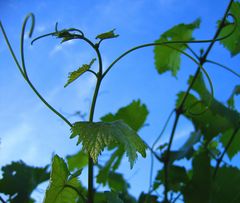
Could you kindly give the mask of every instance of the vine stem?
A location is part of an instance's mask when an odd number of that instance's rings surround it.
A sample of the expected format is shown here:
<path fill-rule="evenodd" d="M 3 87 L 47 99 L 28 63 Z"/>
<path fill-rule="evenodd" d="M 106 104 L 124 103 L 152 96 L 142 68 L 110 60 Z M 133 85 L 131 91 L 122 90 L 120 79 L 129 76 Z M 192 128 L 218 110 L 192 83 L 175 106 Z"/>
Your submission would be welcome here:
<path fill-rule="evenodd" d="M 215 179 L 219 168 L 221 163 L 223 160 L 224 155 L 226 154 L 233 141 L 236 136 L 238 132 L 239 128 L 237 128 L 233 131 L 232 135 L 229 140 L 223 152 L 220 157 L 217 161 L 215 169 L 213 175 L 213 179 Z"/>
<path fill-rule="evenodd" d="M 87 42 L 93 47 L 97 54 L 99 63 L 99 71 L 97 75 L 97 80 L 95 88 L 91 105 L 89 118 L 89 122 L 93 122 L 94 115 L 96 103 L 100 87 L 102 79 L 102 58 L 100 53 L 98 47 L 96 47 L 88 40 Z M 94 166 L 93 159 L 92 159 L 89 154 L 88 163 L 88 203 L 94 203 Z"/>
<path fill-rule="evenodd" d="M 164 176 L 165 180 L 164 187 L 165 185 L 164 194 L 164 200 L 165 202 L 169 202 L 168 197 L 169 186 L 168 179 L 168 175 L 169 163 L 170 157 L 169 157 L 172 144 L 176 129 L 180 116 L 183 112 L 183 107 L 194 84 L 198 76 L 201 71 L 200 66 L 197 69 L 191 82 L 189 85 L 185 95 L 181 103 L 177 109 L 175 111 L 175 119 L 173 125 L 172 131 L 169 140 L 169 144 L 166 153 L 166 155 L 164 163 Z M 203 56 L 199 59 L 200 64 L 203 65 L 206 61 L 207 57 L 216 41 L 221 31 L 224 26 L 225 20 L 228 15 L 228 13 L 233 2 L 233 0 L 230 0 L 230 1 L 222 19 L 218 28 L 211 42 Z"/>

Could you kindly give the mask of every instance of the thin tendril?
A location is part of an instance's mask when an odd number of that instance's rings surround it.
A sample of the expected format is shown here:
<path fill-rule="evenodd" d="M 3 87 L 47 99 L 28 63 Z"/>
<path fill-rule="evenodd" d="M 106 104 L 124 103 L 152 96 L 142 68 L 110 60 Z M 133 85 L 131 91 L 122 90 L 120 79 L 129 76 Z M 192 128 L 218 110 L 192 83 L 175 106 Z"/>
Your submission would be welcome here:
<path fill-rule="evenodd" d="M 186 47 L 196 58 L 197 59 L 199 60 L 200 58 L 194 50 L 187 44 L 185 44 Z"/>
<path fill-rule="evenodd" d="M 234 20 L 234 25 L 233 29 L 229 33 L 222 37 L 216 38 L 218 39 L 204 40 L 199 40 L 181 41 L 182 40 L 176 41 L 172 41 L 162 42 L 156 43 L 158 42 L 153 43 L 149 43 L 140 45 L 132 48 L 126 51 L 118 57 L 111 63 L 103 74 L 103 77 L 107 76 L 106 75 L 115 64 L 121 59 L 130 53 L 136 50 L 147 47 L 154 46 L 159 46 L 171 44 L 179 44 L 196 43 L 210 43 L 214 41 L 220 41 L 225 39 L 232 35 L 235 31 L 237 27 L 237 21 L 236 17 L 231 14 L 228 14 L 228 16 L 231 16 Z"/>
<path fill-rule="evenodd" d="M 155 146 L 162 136 L 165 131 L 168 124 L 172 116 L 175 111 L 176 110 L 172 110 L 167 119 L 161 132 L 157 138 L 154 142 L 152 146 L 152 149 L 156 148 L 155 147 Z"/>
<path fill-rule="evenodd" d="M 8 39 L 4 29 L 1 23 L 0 22 L 0 27 L 4 36 L 6 42 L 10 51 L 11 55 L 12 55 L 17 66 L 22 75 L 30 87 L 43 103 L 51 110 L 57 115 L 71 127 L 72 127 L 72 124 L 61 114 L 48 103 L 36 89 L 29 79 L 27 75 L 26 66 L 25 68 L 24 50 L 24 37 L 26 25 L 29 18 L 32 18 L 30 31 L 29 33 L 29 37 L 31 37 L 34 29 L 34 16 L 31 12 L 25 19 L 23 24 L 21 36 L 21 44 L 20 44 L 22 68 L 16 57 L 14 53 L 10 43 Z"/>
<path fill-rule="evenodd" d="M 206 62 L 211 63 L 220 67 L 230 72 L 235 75 L 235 76 L 240 77 L 240 74 L 236 72 L 230 68 L 217 62 L 210 60 L 206 60 Z"/>
<path fill-rule="evenodd" d="M 5 40 L 7 44 L 8 48 L 9 49 L 12 56 L 17 66 L 17 67 L 24 78 L 25 78 L 25 76 L 21 66 L 15 54 L 9 41 L 3 26 L 2 25 L 1 20 L 0 23 L 0 27 L 3 34 Z"/>
<path fill-rule="evenodd" d="M 198 65 L 198 66 L 202 71 L 205 75 L 209 83 L 210 87 L 210 92 L 211 96 L 206 108 L 205 109 L 205 110 L 199 113 L 192 113 L 188 110 L 189 113 L 193 115 L 199 115 L 205 112 L 206 110 L 207 112 L 207 108 L 211 105 L 213 97 L 214 97 L 214 90 L 213 85 L 211 79 L 209 75 L 203 66 L 195 59 L 191 56 L 185 52 L 181 50 L 174 47 L 167 45 L 163 45 L 168 47 L 174 49 L 179 52 L 180 52 L 184 55 L 188 57 L 190 59 L 195 63 Z"/>
<path fill-rule="evenodd" d="M 29 38 L 31 38 L 34 28 L 35 22 L 35 18 L 33 14 L 31 13 L 29 14 L 28 14 L 24 20 L 22 28 L 21 36 L 20 47 L 21 59 L 22 63 L 22 67 L 25 77 L 26 80 L 29 80 L 28 77 L 25 64 L 24 49 L 24 37 L 25 33 L 26 25 L 29 19 L 31 18 L 31 25 L 29 34 Z"/>

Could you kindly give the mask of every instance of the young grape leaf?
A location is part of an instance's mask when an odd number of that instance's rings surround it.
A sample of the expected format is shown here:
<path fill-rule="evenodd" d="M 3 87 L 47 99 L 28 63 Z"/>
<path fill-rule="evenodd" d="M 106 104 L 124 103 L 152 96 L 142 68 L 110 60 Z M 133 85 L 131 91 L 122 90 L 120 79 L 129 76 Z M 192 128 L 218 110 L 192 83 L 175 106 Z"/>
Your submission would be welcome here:
<path fill-rule="evenodd" d="M 235 32 L 231 35 L 225 39 L 221 40 L 220 43 L 223 44 L 224 47 L 229 50 L 232 56 L 239 54 L 240 50 L 240 24 L 239 20 L 240 12 L 240 2 L 233 2 L 231 7 L 230 9 L 230 13 L 238 19 L 236 23 L 237 23 L 237 26 Z M 235 25 L 230 23 L 228 23 L 221 31 L 219 36 L 222 37 L 228 35 L 233 29 Z"/>
<path fill-rule="evenodd" d="M 183 190 L 184 200 L 184 202 L 189 203 L 210 203 L 211 191 L 212 184 L 211 179 L 211 173 L 210 158 L 207 151 L 201 151 L 203 152 L 199 152 L 193 160 L 192 167 L 192 174 L 193 172 L 192 178 L 186 185 Z"/>
<path fill-rule="evenodd" d="M 66 87 L 71 83 L 81 76 L 84 73 L 89 70 L 95 61 L 96 60 L 94 57 L 94 60 L 93 58 L 89 64 L 83 64 L 80 68 L 75 71 L 69 73 L 68 80 L 66 84 L 63 86 Z"/>
<path fill-rule="evenodd" d="M 0 180 L 0 193 L 3 193 L 10 196 L 11 198 L 11 202 L 13 203 L 24 202 L 29 202 L 33 199 L 30 198 L 31 194 L 36 188 L 39 184 L 49 179 L 49 177 L 48 166 L 42 168 L 38 167 L 33 167 L 26 165 L 24 162 L 20 161 L 18 162 L 13 162 L 10 164 L 3 167 L 2 168 L 2 177 Z"/>
<path fill-rule="evenodd" d="M 71 129 L 72 133 L 70 138 L 73 138 L 79 135 L 77 144 L 83 143 L 83 149 L 87 151 L 96 163 L 98 156 L 104 148 L 108 146 L 112 146 L 123 145 L 129 160 L 131 168 L 132 168 L 135 161 L 137 157 L 137 151 L 144 157 L 146 156 L 146 145 L 137 134 L 137 133 L 121 120 L 111 122 L 76 122 Z"/>
<path fill-rule="evenodd" d="M 240 131 L 238 131 L 234 138 L 234 139 L 227 151 L 227 156 L 228 154 L 229 159 L 231 159 L 240 152 Z M 232 135 L 234 130 L 232 129 L 228 129 L 230 130 L 225 131 L 222 135 L 220 139 L 220 142 L 224 145 L 222 146 L 226 147 Z"/>
<path fill-rule="evenodd" d="M 106 122 L 110 122 L 118 120 L 122 120 L 127 124 L 134 130 L 137 131 L 141 128 L 142 128 L 144 124 L 148 114 L 148 112 L 147 108 L 145 104 L 141 104 L 140 100 L 135 101 L 135 100 L 128 105 L 119 109 L 115 114 L 110 113 L 102 117 L 101 118 L 102 121 Z"/>
<path fill-rule="evenodd" d="M 79 196 L 79 194 L 75 190 L 79 190 L 80 186 L 81 186 L 77 178 L 78 177 L 71 177 L 70 173 L 66 164 L 64 160 L 58 156 L 54 155 L 52 163 L 52 167 L 50 179 L 50 184 L 46 191 L 45 197 L 44 199 L 44 203 L 75 203 Z"/>
<path fill-rule="evenodd" d="M 102 33 L 96 36 L 96 39 L 104 40 L 107 39 L 115 38 L 119 36 L 119 35 L 114 33 L 115 29 L 112 30 L 104 33 Z"/>
<path fill-rule="evenodd" d="M 68 165 L 70 171 L 73 171 L 77 169 L 81 169 L 85 167 L 86 165 L 87 167 L 88 161 L 88 155 L 82 150 L 80 150 L 80 151 L 73 155 L 70 155 L 66 157 Z"/>
<path fill-rule="evenodd" d="M 240 95 L 240 85 L 236 85 L 231 95 L 227 101 L 227 103 L 229 107 L 229 108 L 234 109 L 235 109 L 235 104 L 234 97 L 238 95 Z"/>
<path fill-rule="evenodd" d="M 155 46 L 154 51 L 155 66 L 160 75 L 161 74 L 167 71 L 171 71 L 172 75 L 176 76 L 178 71 L 180 67 L 180 63 L 181 59 L 180 60 L 181 53 L 176 50 L 163 45 L 159 45 L 161 46 Z M 170 29 L 161 35 L 160 39 L 156 40 L 155 43 L 159 43 L 175 41 L 189 41 L 193 39 L 192 37 L 192 33 L 195 29 L 199 27 L 200 23 L 200 19 L 198 19 L 192 23 L 188 24 L 179 24 Z M 186 43 L 178 43 L 174 44 L 168 44 L 171 46 L 182 51 L 186 49 Z"/>

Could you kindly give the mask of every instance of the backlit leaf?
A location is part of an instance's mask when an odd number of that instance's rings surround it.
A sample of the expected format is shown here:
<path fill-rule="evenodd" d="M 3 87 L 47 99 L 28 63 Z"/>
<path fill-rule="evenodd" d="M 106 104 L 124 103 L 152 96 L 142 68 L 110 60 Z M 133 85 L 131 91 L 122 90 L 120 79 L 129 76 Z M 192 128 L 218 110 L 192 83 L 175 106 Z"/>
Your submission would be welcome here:
<path fill-rule="evenodd" d="M 71 138 L 78 136 L 78 140 L 77 144 L 83 143 L 83 149 L 87 151 L 96 163 L 99 155 L 104 148 L 108 146 L 113 146 L 122 145 L 124 148 L 129 159 L 130 164 L 131 168 L 132 168 L 135 161 L 137 157 L 137 151 L 144 157 L 146 156 L 146 145 L 137 134 L 137 133 L 121 120 L 111 122 L 94 122 L 96 123 L 88 122 L 77 122 L 73 124 Z"/>
<path fill-rule="evenodd" d="M 237 27 L 235 31 L 232 35 L 227 38 L 220 41 L 224 46 L 226 48 L 230 51 L 231 55 L 234 56 L 238 54 L 239 54 L 240 50 L 240 24 L 239 20 L 240 12 L 240 2 L 233 2 L 231 7 L 230 9 L 230 13 L 236 17 L 238 19 L 236 23 L 237 23 Z M 225 36 L 230 33 L 233 29 L 235 25 L 229 23 L 229 24 L 224 27 L 220 33 L 221 38 L 222 37 Z"/>
<path fill-rule="evenodd" d="M 73 188 L 79 189 L 80 185 L 79 181 L 78 181 L 77 177 L 72 177 L 71 178 L 70 173 L 64 160 L 58 156 L 56 155 L 53 157 L 51 175 L 50 180 L 50 184 L 47 189 L 44 200 L 44 203 L 76 203 L 76 201 L 79 197 L 78 193 Z"/>
<path fill-rule="evenodd" d="M 66 87 L 71 83 L 81 76 L 84 73 L 89 70 L 95 61 L 96 60 L 95 58 L 88 64 L 83 64 L 80 68 L 75 71 L 69 73 L 68 80 L 66 84 L 63 86 Z"/>
<path fill-rule="evenodd" d="M 88 155 L 82 150 L 80 150 L 80 151 L 73 155 L 70 155 L 66 157 L 68 165 L 70 171 L 72 171 L 76 169 L 81 169 L 86 166 L 87 166 L 88 162 Z"/>
<path fill-rule="evenodd" d="M 140 100 L 135 101 L 135 100 L 128 105 L 119 109 L 115 114 L 110 113 L 102 117 L 101 120 L 105 122 L 110 122 L 118 120 L 122 120 L 127 124 L 134 130 L 137 131 L 141 128 L 142 128 L 144 124 L 148 114 L 148 112 L 147 108 L 145 104 L 141 104 Z"/>
<path fill-rule="evenodd" d="M 154 51 L 155 65 L 159 73 L 161 74 L 167 71 L 171 71 L 172 75 L 176 76 L 178 71 L 180 67 L 180 63 L 181 59 L 180 60 L 181 53 L 174 49 L 172 49 L 166 46 L 161 45 L 159 46 L 155 46 Z M 189 41 L 193 39 L 192 34 L 193 30 L 197 28 L 198 28 L 200 24 L 200 20 L 199 19 L 189 24 L 180 24 L 175 26 L 167 31 L 161 35 L 160 39 L 159 39 L 154 42 L 158 43 L 176 41 Z M 168 44 L 171 46 L 182 51 L 186 49 L 186 44 L 180 43 L 176 43 L 178 44 Z"/>

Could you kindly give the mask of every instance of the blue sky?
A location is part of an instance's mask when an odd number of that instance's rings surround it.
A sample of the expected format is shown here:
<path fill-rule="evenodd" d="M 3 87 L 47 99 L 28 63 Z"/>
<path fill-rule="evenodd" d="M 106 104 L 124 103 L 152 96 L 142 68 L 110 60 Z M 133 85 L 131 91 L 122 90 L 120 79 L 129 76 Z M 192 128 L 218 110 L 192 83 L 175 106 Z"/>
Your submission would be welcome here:
<path fill-rule="evenodd" d="M 59 29 L 73 27 L 81 29 L 89 38 L 94 39 L 97 34 L 116 28 L 116 32 L 121 37 L 104 42 L 102 46 L 103 63 L 106 67 L 119 55 L 131 47 L 158 39 L 161 33 L 179 23 L 190 23 L 200 17 L 202 21 L 200 28 L 193 33 L 196 39 L 208 39 L 212 37 L 216 28 L 216 22 L 222 17 L 229 0 L 216 1 L 200 0 L 187 0 L 183 1 L 175 0 L 101 0 L 79 1 L 75 0 L 65 1 L 35 1 L 0 0 L 0 18 L 17 55 L 19 56 L 19 36 L 24 18 L 29 12 L 33 12 L 37 20 L 33 37 L 53 31 L 55 23 L 58 22 Z M 76 144 L 76 140 L 69 140 L 70 131 L 69 127 L 45 107 L 33 93 L 22 78 L 13 61 L 1 34 L 0 35 L 0 133 L 1 140 L 0 149 L 0 166 L 21 159 L 30 165 L 41 166 L 49 163 L 53 152 L 63 157 L 76 152 L 79 148 Z M 164 122 L 174 106 L 177 92 L 186 89 L 188 76 L 195 71 L 196 66 L 183 57 L 181 70 L 176 78 L 171 77 L 170 72 L 160 76 L 154 67 L 153 48 L 147 48 L 136 52 L 126 57 L 113 68 L 103 82 L 97 103 L 95 121 L 107 113 L 114 112 L 119 108 L 128 104 L 134 99 L 139 99 L 147 105 L 150 113 L 147 122 L 149 126 L 142 129 L 140 134 L 143 139 L 151 144 L 160 132 Z M 65 88 L 63 87 L 67 80 L 68 72 L 72 71 L 84 63 L 88 63 L 94 56 L 92 51 L 85 43 L 71 42 L 61 44 L 59 39 L 49 37 L 36 42 L 33 46 L 29 45 L 30 40 L 26 39 L 26 59 L 29 76 L 37 88 L 54 107 L 67 116 L 79 110 L 87 115 L 95 83 L 95 79 L 89 74 L 85 74 L 82 78 Z M 216 97 L 224 103 L 239 79 L 229 73 L 209 64 L 206 68 L 212 78 Z M 148 186 L 149 159 L 145 160 L 139 157 L 136 165 L 132 171 L 125 169 L 125 177 L 132 182 L 132 194 L 138 194 L 142 188 L 146 190 Z M 209 57 L 229 66 L 236 70 L 239 66 L 239 56 L 231 59 L 229 53 L 219 45 L 216 45 Z M 175 147 L 180 145 L 187 137 L 193 128 L 188 121 L 182 119 L 177 129 Z M 166 141 L 168 134 L 171 129 L 171 122 L 161 142 Z M 194 45 L 193 47 L 196 51 L 207 45 Z M 129 164 L 125 161 L 122 168 L 129 168 Z M 76 121 L 77 117 L 68 117 L 72 122 Z"/>

